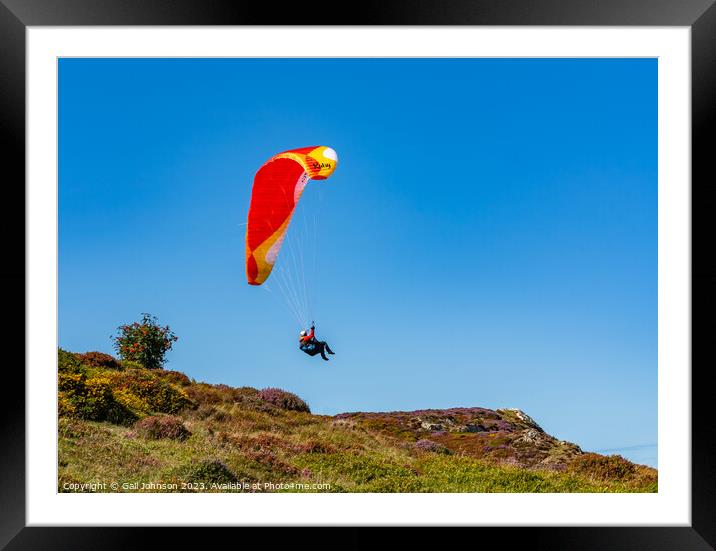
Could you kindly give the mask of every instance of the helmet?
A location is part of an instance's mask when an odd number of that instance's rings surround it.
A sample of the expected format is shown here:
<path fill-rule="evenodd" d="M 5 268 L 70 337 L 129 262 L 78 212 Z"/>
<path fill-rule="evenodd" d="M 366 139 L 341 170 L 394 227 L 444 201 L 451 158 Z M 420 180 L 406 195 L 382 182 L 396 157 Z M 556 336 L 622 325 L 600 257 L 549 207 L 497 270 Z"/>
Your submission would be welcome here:
<path fill-rule="evenodd" d="M 305 330 L 301 330 L 303 331 L 300 331 L 300 336 L 306 336 L 307 332 Z"/>

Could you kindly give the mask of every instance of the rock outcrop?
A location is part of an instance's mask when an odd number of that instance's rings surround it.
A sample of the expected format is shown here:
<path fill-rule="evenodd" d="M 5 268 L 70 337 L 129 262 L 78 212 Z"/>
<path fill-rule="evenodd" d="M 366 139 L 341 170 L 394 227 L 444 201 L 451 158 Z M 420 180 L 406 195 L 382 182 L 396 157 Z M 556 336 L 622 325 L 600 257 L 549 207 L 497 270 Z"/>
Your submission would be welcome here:
<path fill-rule="evenodd" d="M 546 433 L 536 421 L 522 410 L 514 408 L 492 410 L 484 408 L 451 408 L 443 410 L 420 410 L 409 412 L 367 413 L 346 413 L 335 416 L 337 420 L 348 420 L 395 437 L 414 442 L 429 438 L 431 442 L 441 445 L 452 453 L 477 457 L 494 463 L 514 465 L 525 468 L 563 471 L 573 458 L 583 453 L 579 446 L 556 438 Z"/>

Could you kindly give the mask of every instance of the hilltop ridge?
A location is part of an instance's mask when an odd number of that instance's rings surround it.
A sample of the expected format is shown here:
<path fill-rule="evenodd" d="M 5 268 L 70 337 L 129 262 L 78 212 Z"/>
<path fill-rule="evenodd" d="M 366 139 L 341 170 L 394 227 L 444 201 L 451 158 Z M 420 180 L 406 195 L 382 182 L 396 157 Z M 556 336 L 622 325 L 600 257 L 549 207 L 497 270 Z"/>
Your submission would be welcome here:
<path fill-rule="evenodd" d="M 579 446 L 547 434 L 527 413 L 514 408 L 495 409 L 472 407 L 383 412 L 348 412 L 332 416 L 311 414 L 309 405 L 295 394 L 276 388 L 233 387 L 194 381 L 181 372 L 146 368 L 99 352 L 79 354 L 60 350 L 58 365 L 58 491 L 274 491 L 401 492 L 657 492 L 657 470 L 616 457 L 583 452 Z M 118 488 L 107 489 L 110 481 L 120 481 Z"/>

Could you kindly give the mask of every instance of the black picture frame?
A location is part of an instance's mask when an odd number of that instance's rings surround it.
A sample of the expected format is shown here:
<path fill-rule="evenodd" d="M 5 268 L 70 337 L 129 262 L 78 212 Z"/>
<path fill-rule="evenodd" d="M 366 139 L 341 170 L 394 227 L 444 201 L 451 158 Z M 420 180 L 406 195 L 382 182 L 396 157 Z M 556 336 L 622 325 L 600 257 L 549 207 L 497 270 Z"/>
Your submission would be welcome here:
<path fill-rule="evenodd" d="M 710 243 L 714 216 L 714 176 L 709 139 L 716 129 L 716 7 L 713 0 L 448 0 L 368 0 L 321 15 L 304 11 L 300 4 L 274 5 L 264 2 L 205 0 L 0 0 L 0 133 L 7 204 L 25 205 L 25 31 L 28 26 L 158 25 L 502 25 L 651 26 L 685 26 L 691 29 L 692 79 L 692 374 L 692 521 L 689 527 L 565 527 L 481 528 L 494 532 L 511 531 L 496 536 L 516 547 L 586 549 L 713 549 L 716 544 L 716 484 L 713 471 L 715 446 L 711 419 L 708 352 L 712 341 L 708 315 L 716 304 L 716 256 Z M 25 520 L 25 421 L 24 374 L 7 363 L 0 419 L 0 549 L 121 549 L 160 545 L 165 548 L 207 545 L 207 530 L 232 531 L 236 529 L 182 528 L 27 527 Z M 271 540 L 278 545 L 299 539 L 334 547 L 337 536 L 341 547 L 363 547 L 376 540 L 375 528 L 351 528 L 338 536 L 305 534 L 306 528 L 277 530 Z M 2 276 L 7 290 L 25 286 L 25 263 L 22 270 L 6 270 Z M 9 216 L 2 217 L 7 246 L 25 247 L 14 238 L 18 228 Z M 401 535 L 401 547 L 425 539 L 424 529 L 414 528 Z M 442 545 L 449 545 L 453 534 L 441 533 Z M 242 528 L 242 537 L 256 528 Z M 19 350 L 19 338 L 11 342 Z"/>

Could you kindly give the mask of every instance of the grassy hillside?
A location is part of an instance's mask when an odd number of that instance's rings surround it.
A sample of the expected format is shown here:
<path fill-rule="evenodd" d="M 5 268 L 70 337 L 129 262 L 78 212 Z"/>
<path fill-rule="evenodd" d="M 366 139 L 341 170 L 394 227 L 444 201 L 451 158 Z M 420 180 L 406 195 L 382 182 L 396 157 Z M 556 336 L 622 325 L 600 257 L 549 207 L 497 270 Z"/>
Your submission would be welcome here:
<path fill-rule="evenodd" d="M 297 396 L 279 389 L 238 388 L 195 382 L 179 372 L 149 369 L 96 352 L 77 354 L 60 350 L 58 394 L 59 414 L 58 491 L 191 491 L 214 492 L 318 491 L 347 492 L 657 492 L 657 470 L 614 456 L 583 453 L 578 446 L 547 435 L 536 422 L 520 410 L 472 408 L 381 413 L 346 413 L 334 416 L 313 415 L 306 403 Z"/>

